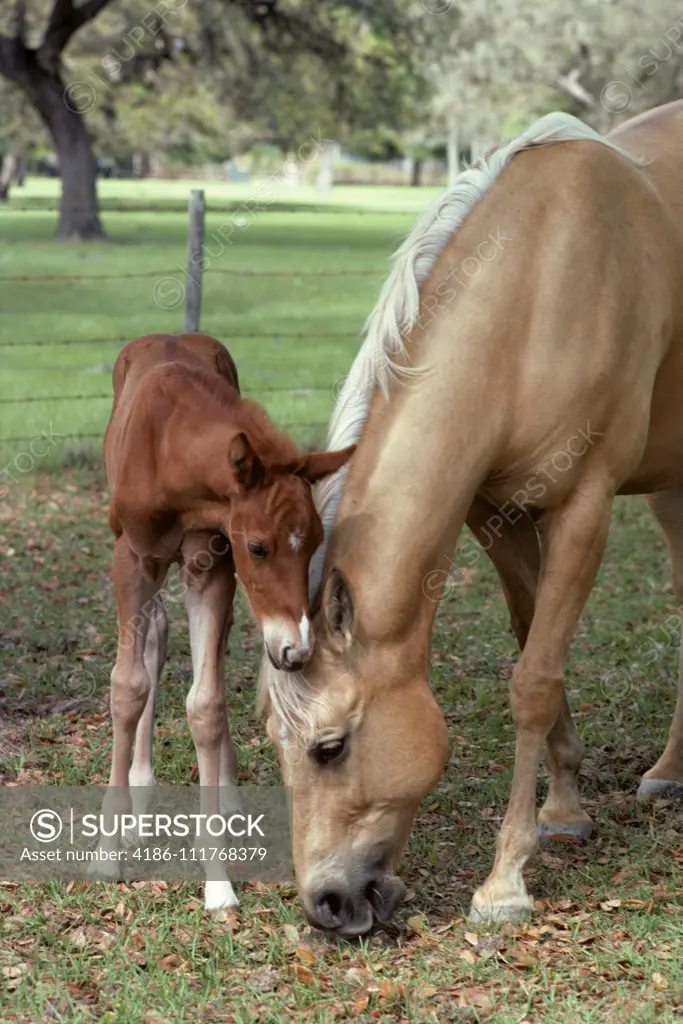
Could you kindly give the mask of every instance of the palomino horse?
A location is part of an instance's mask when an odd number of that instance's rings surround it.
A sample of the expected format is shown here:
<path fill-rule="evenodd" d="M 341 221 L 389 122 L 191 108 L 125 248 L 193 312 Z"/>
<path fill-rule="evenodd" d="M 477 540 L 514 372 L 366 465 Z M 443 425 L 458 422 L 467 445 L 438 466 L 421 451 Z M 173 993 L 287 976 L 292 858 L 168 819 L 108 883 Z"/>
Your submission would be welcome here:
<path fill-rule="evenodd" d="M 266 652 L 274 665 L 287 670 L 299 669 L 311 655 L 313 636 L 309 621 L 308 574 L 310 559 L 323 538 L 322 526 L 312 498 L 311 485 L 342 467 L 354 448 L 303 455 L 291 439 L 275 429 L 261 406 L 240 397 L 235 364 L 221 342 L 202 334 L 151 335 L 131 342 L 119 354 L 113 371 L 114 404 L 104 443 L 104 457 L 111 491 L 110 524 L 116 538 L 113 566 L 119 625 L 117 658 L 111 677 L 113 748 L 109 785 L 128 796 L 127 786 L 150 787 L 155 783 L 152 763 L 155 693 L 166 655 L 167 619 L 159 593 L 171 563 L 179 563 L 190 628 L 194 681 L 187 698 L 187 712 L 198 761 L 203 813 L 210 813 L 211 786 L 229 802 L 237 765 L 226 716 L 223 676 L 223 657 L 231 624 L 237 574 L 263 632 Z M 206 907 L 211 909 L 237 903 L 228 878 L 206 882 Z M 149 789 L 136 791 L 147 800 Z"/>
<path fill-rule="evenodd" d="M 592 826 L 579 801 L 576 776 L 584 753 L 566 702 L 563 674 L 568 647 L 602 559 L 614 494 L 646 493 L 669 541 L 675 592 L 683 598 L 683 103 L 676 102 L 632 121 L 606 138 L 565 114 L 551 114 L 462 174 L 425 214 L 398 253 L 330 426 L 331 447 L 361 440 L 345 481 L 321 485 L 317 501 L 328 536 L 323 566 L 314 564 L 316 649 L 302 676 L 286 677 L 262 664 L 262 695 L 286 780 L 293 788 L 294 861 L 303 908 L 316 925 L 345 934 L 363 933 L 376 917 L 389 918 L 403 891 L 395 872 L 419 803 L 436 783 L 447 758 L 446 724 L 428 688 L 430 638 L 435 612 L 434 573 L 446 579 L 453 549 L 465 523 L 482 539 L 491 537 L 486 524 L 495 521 L 497 538 L 488 550 L 502 581 L 522 653 L 509 686 L 517 737 L 511 793 L 491 875 L 473 896 L 473 919 L 515 919 L 530 912 L 521 870 L 537 846 L 538 829 L 585 836 Z M 683 681 L 667 748 L 641 785 L 641 796 L 683 794 Z M 536 820 L 536 775 L 545 744 L 550 772 L 549 792 Z"/>

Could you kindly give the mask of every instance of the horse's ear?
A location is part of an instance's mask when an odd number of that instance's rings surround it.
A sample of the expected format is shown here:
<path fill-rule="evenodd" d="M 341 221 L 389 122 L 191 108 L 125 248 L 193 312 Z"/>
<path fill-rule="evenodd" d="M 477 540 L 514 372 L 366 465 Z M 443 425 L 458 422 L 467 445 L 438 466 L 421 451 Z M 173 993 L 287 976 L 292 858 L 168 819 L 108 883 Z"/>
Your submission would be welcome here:
<path fill-rule="evenodd" d="M 231 442 L 228 455 L 230 464 L 234 474 L 236 482 L 240 489 L 248 490 L 257 488 L 261 485 L 264 475 L 264 468 L 250 443 L 246 434 L 242 432 L 236 435 Z"/>
<path fill-rule="evenodd" d="M 354 605 L 350 587 L 344 575 L 340 570 L 333 568 L 330 573 L 326 582 L 322 601 L 323 611 L 332 644 L 340 652 L 349 647 L 351 643 L 351 632 L 354 615 Z"/>
<path fill-rule="evenodd" d="M 354 444 L 343 449 L 334 451 L 326 451 L 310 453 L 304 456 L 302 463 L 296 470 L 296 474 L 304 479 L 311 485 L 324 478 L 336 472 L 344 466 L 358 447 Z"/>

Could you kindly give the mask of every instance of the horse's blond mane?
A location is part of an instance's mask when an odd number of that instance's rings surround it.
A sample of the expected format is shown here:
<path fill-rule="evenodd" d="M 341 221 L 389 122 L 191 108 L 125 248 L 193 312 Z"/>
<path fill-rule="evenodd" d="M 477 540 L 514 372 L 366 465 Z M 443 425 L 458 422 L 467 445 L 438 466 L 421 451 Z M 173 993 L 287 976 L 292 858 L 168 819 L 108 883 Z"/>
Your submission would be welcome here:
<path fill-rule="evenodd" d="M 393 257 L 393 266 L 364 328 L 365 338 L 341 390 L 328 429 L 328 449 L 337 449 L 359 442 L 376 386 L 387 396 L 392 378 L 419 374 L 419 368 L 396 364 L 395 356 L 405 357 L 405 341 L 419 317 L 419 289 L 450 238 L 487 189 L 516 154 L 531 147 L 570 141 L 594 141 L 614 150 L 632 162 L 643 163 L 642 159 L 625 151 L 573 116 L 555 111 L 541 118 L 516 137 L 490 150 L 472 166 L 462 171 L 453 184 L 431 203 Z M 310 588 L 313 597 L 319 589 L 329 535 L 337 514 L 346 468 L 319 483 L 315 490 L 315 502 L 323 522 L 326 538 L 311 565 Z"/>
<path fill-rule="evenodd" d="M 545 115 L 516 137 L 492 149 L 472 166 L 462 171 L 454 182 L 425 211 L 412 231 L 394 255 L 392 268 L 364 328 L 365 338 L 338 397 L 328 430 L 328 450 L 338 449 L 359 442 L 376 386 L 388 397 L 392 379 L 419 374 L 420 368 L 405 365 L 405 341 L 419 316 L 419 289 L 450 238 L 487 189 L 516 154 L 531 147 L 570 141 L 594 141 L 614 150 L 631 162 L 642 163 L 642 159 L 625 151 L 573 116 L 560 112 Z M 284 727 L 307 732 L 313 728 L 312 704 L 316 695 L 301 677 L 293 686 L 288 676 L 275 670 L 268 664 L 262 669 L 261 702 L 269 702 Z M 346 472 L 345 468 L 315 486 L 315 501 L 323 523 L 326 538 L 311 563 L 310 582 L 311 600 L 315 601 L 322 579 L 323 565 L 330 533 L 336 517 Z M 401 355 L 401 366 L 395 361 Z"/>

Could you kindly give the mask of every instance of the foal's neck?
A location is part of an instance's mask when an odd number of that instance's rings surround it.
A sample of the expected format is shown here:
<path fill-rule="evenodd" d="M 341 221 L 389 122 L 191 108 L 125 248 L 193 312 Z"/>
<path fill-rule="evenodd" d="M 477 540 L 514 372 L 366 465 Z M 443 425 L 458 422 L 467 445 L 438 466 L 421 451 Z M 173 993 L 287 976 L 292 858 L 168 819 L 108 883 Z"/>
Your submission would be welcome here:
<path fill-rule="evenodd" d="M 167 490 L 187 511 L 198 502 L 229 502 L 235 493 L 236 483 L 229 459 L 229 449 L 237 431 L 235 411 L 221 407 L 218 403 L 207 401 L 206 405 L 178 410 L 167 424 L 159 445 L 159 464 L 163 469 Z"/>

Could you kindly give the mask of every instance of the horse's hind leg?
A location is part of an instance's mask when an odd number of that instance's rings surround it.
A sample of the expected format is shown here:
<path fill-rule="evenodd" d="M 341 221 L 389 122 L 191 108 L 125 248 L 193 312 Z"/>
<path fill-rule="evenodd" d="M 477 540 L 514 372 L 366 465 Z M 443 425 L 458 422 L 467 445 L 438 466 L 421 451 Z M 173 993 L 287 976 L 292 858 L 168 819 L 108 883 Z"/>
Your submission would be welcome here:
<path fill-rule="evenodd" d="M 501 518 L 494 506 L 478 498 L 473 505 L 466 522 L 482 545 L 498 572 L 509 609 L 512 626 L 523 651 L 535 610 L 536 591 L 541 565 L 540 541 L 533 523 L 525 515 L 513 522 L 498 523 Z M 580 805 L 577 783 L 578 772 L 584 755 L 584 747 L 573 722 L 565 695 L 556 723 L 545 740 L 550 779 L 547 797 L 538 815 L 540 835 L 565 834 L 586 837 L 592 831 L 592 821 Z M 496 526 L 495 536 L 492 527 L 494 522 Z"/>
<path fill-rule="evenodd" d="M 668 798 L 683 800 L 683 642 L 679 657 L 678 694 L 666 748 L 657 762 L 643 777 L 638 792 L 639 799 Z M 674 592 L 679 603 L 683 603 L 683 488 L 677 488 L 648 497 L 649 503 L 666 536 L 669 548 Z"/>
<path fill-rule="evenodd" d="M 194 679 L 187 697 L 187 713 L 198 761 L 200 790 L 200 813 L 208 816 L 236 808 L 236 758 L 227 720 L 223 672 L 227 636 L 232 624 L 232 609 L 236 585 L 233 562 L 228 543 L 222 535 L 207 531 L 196 531 L 185 536 L 182 549 L 183 561 L 182 576 L 186 587 L 185 600 L 189 619 Z M 210 910 L 237 905 L 238 901 L 222 862 L 215 860 L 207 866 L 205 909 Z"/>

